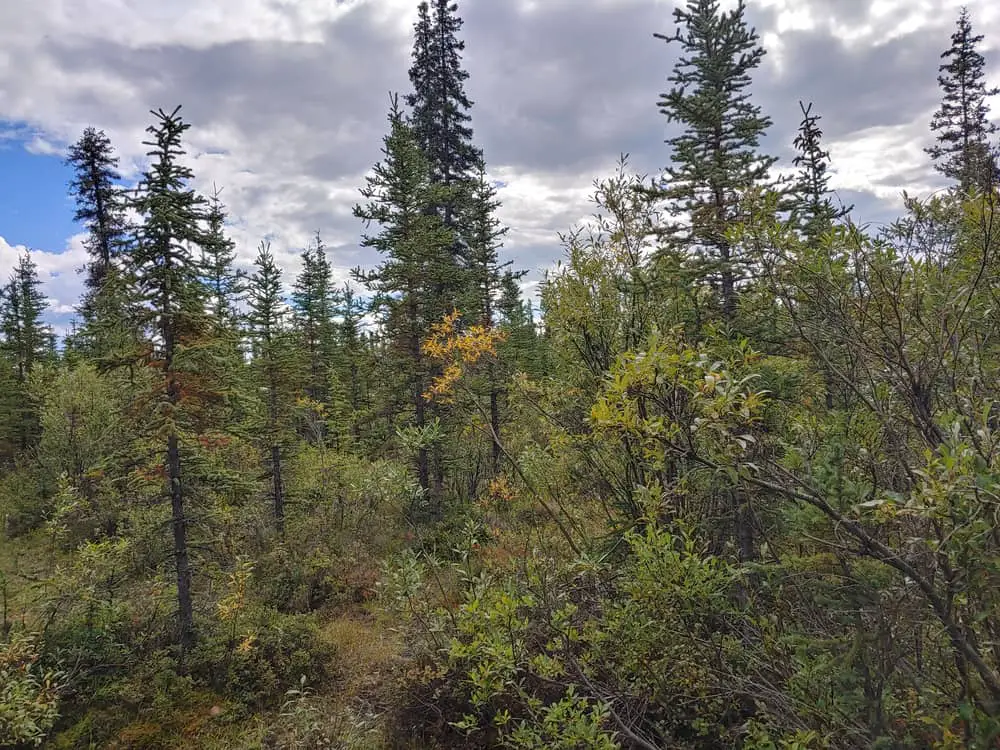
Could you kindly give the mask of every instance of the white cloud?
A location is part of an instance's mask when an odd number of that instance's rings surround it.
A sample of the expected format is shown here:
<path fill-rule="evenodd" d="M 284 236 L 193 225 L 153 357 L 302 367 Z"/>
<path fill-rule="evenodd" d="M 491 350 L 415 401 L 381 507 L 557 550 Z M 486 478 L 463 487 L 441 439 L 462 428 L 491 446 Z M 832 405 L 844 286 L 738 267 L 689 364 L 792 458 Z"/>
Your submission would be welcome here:
<path fill-rule="evenodd" d="M 260 239 L 267 237 L 290 282 L 298 268 L 298 251 L 319 228 L 332 249 L 338 278 L 346 280 L 350 267 L 378 260 L 357 246 L 362 227 L 350 213 L 365 173 L 379 157 L 389 90 L 405 90 L 415 0 L 175 0 L 157 3 L 144 0 L 0 1 L 0 119 L 26 124 L 11 132 L 0 126 L 0 140 L 23 139 L 36 154 L 59 151 L 87 125 L 105 128 L 123 157 L 123 171 L 134 179 L 142 162 L 149 107 L 171 108 L 179 101 L 192 125 L 186 142 L 201 190 L 223 185 L 242 264 L 251 263 Z M 632 151 L 637 170 L 656 170 L 666 161 L 666 123 L 654 107 L 671 67 L 673 50 L 650 35 L 673 28 L 668 0 L 462 0 L 474 126 L 494 176 L 504 181 L 502 218 L 512 227 L 507 247 L 517 266 L 535 271 L 547 267 L 559 253 L 557 233 L 588 217 L 592 177 L 610 173 L 619 151 Z M 758 98 L 776 121 L 773 151 L 787 150 L 798 115 L 796 100 L 814 100 L 829 129 L 836 187 L 893 202 L 905 185 L 920 190 L 934 187 L 922 148 L 929 139 L 927 104 L 935 98 L 938 55 L 947 44 L 960 0 L 757 0 L 748 8 L 770 51 L 754 82 Z M 33 252 L 58 309 L 70 308 L 81 288 L 82 245 L 73 237 L 66 247 Z M 1000 27 L 1000 5 L 986 0 L 967 0 L 977 29 Z M 0 243 L 0 273 L 6 274 L 16 258 L 16 249 Z"/>
<path fill-rule="evenodd" d="M 6 283 L 17 265 L 19 258 L 30 251 L 30 256 L 37 268 L 38 276 L 49 299 L 49 315 L 64 318 L 73 315 L 84 288 L 82 275 L 77 272 L 86 263 L 87 253 L 83 246 L 84 235 L 80 234 L 69 238 L 64 249 L 59 252 L 30 249 L 22 245 L 12 246 L 0 235 L 0 283 Z"/>

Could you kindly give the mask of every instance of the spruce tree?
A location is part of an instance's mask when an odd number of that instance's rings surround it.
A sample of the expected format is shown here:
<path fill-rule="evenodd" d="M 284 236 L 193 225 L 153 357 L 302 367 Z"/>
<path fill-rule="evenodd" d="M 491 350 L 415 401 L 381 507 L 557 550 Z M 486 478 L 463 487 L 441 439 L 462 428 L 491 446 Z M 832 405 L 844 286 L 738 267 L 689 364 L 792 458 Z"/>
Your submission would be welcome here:
<path fill-rule="evenodd" d="M 69 186 L 77 204 L 74 220 L 83 223 L 88 233 L 84 244 L 91 258 L 87 268 L 87 286 L 92 294 L 101 288 L 104 280 L 114 261 L 124 252 L 128 245 L 129 229 L 125 214 L 126 199 L 124 190 L 119 184 L 121 176 L 118 170 L 119 160 L 115 154 L 110 140 L 104 131 L 89 126 L 68 152 L 67 164 L 73 167 L 75 175 Z"/>
<path fill-rule="evenodd" d="M 49 304 L 41 289 L 36 266 L 28 253 L 19 256 L 18 263 L 0 297 L 0 351 L 15 393 L 7 394 L 5 411 L 9 440 L 22 452 L 34 445 L 39 435 L 38 413 L 28 394 L 28 379 L 37 365 L 54 357 L 54 337 L 50 327 L 43 322 L 43 315 Z"/>
<path fill-rule="evenodd" d="M 141 220 L 132 259 L 153 339 L 151 362 L 158 370 L 158 381 L 153 395 L 154 407 L 151 427 L 165 442 L 165 472 L 170 500 L 178 606 L 178 636 L 182 658 L 194 639 L 191 568 L 188 535 L 189 522 L 182 469 L 181 435 L 197 429 L 195 396 L 183 393 L 188 380 L 205 382 L 206 373 L 199 371 L 196 353 L 213 328 L 205 310 L 205 293 L 194 248 L 204 242 L 205 201 L 188 186 L 194 173 L 179 160 L 183 157 L 182 138 L 190 126 L 181 119 L 179 106 L 169 113 L 161 109 L 152 112 L 156 121 L 148 128 L 151 165 L 144 173 L 132 205 Z"/>
<path fill-rule="evenodd" d="M 14 372 L 14 364 L 8 353 L 0 345 L 0 469 L 9 469 L 13 467 L 21 445 L 20 433 L 21 411 L 25 403 L 22 390 L 16 380 Z M 0 320 L 4 316 L 6 305 L 6 289 L 0 286 Z"/>
<path fill-rule="evenodd" d="M 539 376 L 544 374 L 545 368 L 542 360 L 541 345 L 535 323 L 531 301 L 523 298 L 519 281 L 523 276 L 508 269 L 501 275 L 500 294 L 497 304 L 499 323 L 507 330 L 507 339 L 500 345 L 499 352 L 500 358 L 507 366 L 533 375 Z"/>
<path fill-rule="evenodd" d="M 276 528 L 281 534 L 284 530 L 285 508 L 285 489 L 282 476 L 282 449 L 285 438 L 284 429 L 288 415 L 288 405 L 294 377 L 293 345 L 285 324 L 285 311 L 280 269 L 276 264 L 268 243 L 261 242 L 255 262 L 255 271 L 250 279 L 247 292 L 248 311 L 247 320 L 252 356 L 253 369 L 265 394 L 266 423 L 263 432 L 270 469 L 272 509 Z"/>
<path fill-rule="evenodd" d="M 466 44 L 457 37 L 463 23 L 457 12 L 457 4 L 450 0 L 434 0 L 419 4 L 412 63 L 409 74 L 413 90 L 405 99 L 411 110 L 409 121 L 418 144 L 428 159 L 433 180 L 449 185 L 470 179 L 475 175 L 480 163 L 480 155 L 472 141 L 471 117 L 469 113 L 472 103 L 464 92 L 464 84 L 469 76 L 462 66 L 462 54 Z M 441 208 L 446 225 L 454 229 L 460 214 L 455 202 L 459 197 L 455 194 Z"/>
<path fill-rule="evenodd" d="M 739 202 L 744 192 L 764 183 L 774 159 L 759 152 L 759 141 L 772 122 L 750 99 L 751 74 L 765 56 L 755 29 L 747 25 L 743 0 L 734 9 L 723 13 L 717 0 L 688 0 L 686 7 L 673 11 L 677 28 L 672 36 L 656 34 L 656 38 L 680 46 L 680 54 L 668 81 L 674 85 L 657 103 L 668 122 L 681 124 L 682 132 L 666 141 L 671 150 L 672 164 L 666 168 L 662 186 L 652 192 L 667 201 L 672 215 L 686 217 L 668 227 L 666 234 L 694 253 L 699 262 L 698 274 L 711 281 L 718 291 L 723 319 L 730 323 L 736 314 L 738 286 L 742 273 L 738 249 L 727 239 L 727 232 L 740 218 Z"/>
<path fill-rule="evenodd" d="M 937 134 L 937 143 L 925 150 L 932 157 L 939 172 L 956 183 L 963 194 L 973 190 L 987 192 L 995 187 L 997 179 L 997 161 L 991 147 L 990 137 L 997 132 L 997 125 L 988 119 L 989 110 L 986 99 L 1000 93 L 1000 88 L 987 88 L 985 81 L 985 61 L 977 48 L 984 36 L 973 34 L 968 8 L 962 8 L 957 23 L 957 27 L 951 38 L 953 45 L 940 56 L 948 62 L 940 64 L 938 81 L 943 94 L 942 102 L 931 121 L 931 130 Z"/>
<path fill-rule="evenodd" d="M 225 233 L 225 225 L 227 217 L 225 207 L 220 198 L 221 191 L 216 188 L 209 200 L 206 215 L 206 230 L 201 246 L 204 282 L 208 290 L 208 305 L 210 312 L 219 330 L 236 331 L 238 315 L 236 311 L 246 287 L 244 275 L 233 267 L 236 257 L 235 244 Z"/>
<path fill-rule="evenodd" d="M 432 0 L 420 3 L 414 36 L 413 63 L 409 72 L 412 88 L 405 101 L 411 110 L 409 121 L 415 140 L 427 159 L 432 182 L 448 187 L 427 210 L 437 212 L 454 237 L 449 251 L 456 271 L 442 280 L 443 285 L 435 294 L 449 298 L 451 305 L 458 305 L 470 282 L 463 275 L 469 264 L 468 215 L 477 176 L 483 156 L 473 143 L 470 110 L 473 104 L 463 89 L 469 74 L 462 68 L 462 54 L 466 44 L 457 37 L 463 23 L 452 0 Z"/>
<path fill-rule="evenodd" d="M 740 283 L 745 274 L 745 260 L 727 233 L 741 221 L 741 200 L 746 193 L 766 184 L 774 158 L 760 153 L 760 140 L 772 122 L 750 98 L 751 73 L 759 66 L 765 54 L 755 29 L 746 24 L 744 0 L 728 11 L 722 11 L 718 0 L 688 0 L 686 6 L 673 11 L 677 27 L 672 35 L 654 35 L 670 44 L 678 44 L 680 53 L 668 80 L 674 86 L 660 98 L 658 106 L 669 122 L 681 124 L 681 133 L 667 140 L 673 162 L 665 169 L 664 184 L 653 193 L 667 200 L 668 212 L 683 219 L 668 226 L 665 234 L 673 243 L 662 257 L 668 261 L 677 248 L 692 255 L 695 278 L 709 281 L 717 292 L 722 320 L 729 325 L 735 323 Z M 736 486 L 727 491 L 732 535 L 742 561 L 756 557 L 752 511 L 747 496 Z"/>
<path fill-rule="evenodd" d="M 828 169 L 830 153 L 822 148 L 822 131 L 818 124 L 820 116 L 812 113 L 812 104 L 806 105 L 800 102 L 803 118 L 793 145 L 798 153 L 792 162 L 799 170 L 791 194 L 791 209 L 792 219 L 808 242 L 815 244 L 836 222 L 849 214 L 853 206 L 835 206 L 830 194 Z"/>
<path fill-rule="evenodd" d="M 215 401 L 214 423 L 232 436 L 238 434 L 255 401 L 246 381 L 245 350 L 240 311 L 246 290 L 245 273 L 234 267 L 236 257 L 235 244 L 226 234 L 227 213 L 220 197 L 221 191 L 215 186 L 207 201 L 200 247 L 200 271 L 204 295 L 205 312 L 211 327 L 210 345 L 203 350 L 210 363 L 214 381 L 213 387 L 218 397 Z"/>
<path fill-rule="evenodd" d="M 482 166 L 472 187 L 467 233 L 470 282 L 462 308 L 463 312 L 487 327 L 495 322 L 495 299 L 500 289 L 503 272 L 511 263 L 500 263 L 499 253 L 508 230 L 498 219 L 495 212 L 499 205 L 496 189 L 487 179 L 485 170 Z"/>
<path fill-rule="evenodd" d="M 321 235 L 317 230 L 313 243 L 302 252 L 302 269 L 295 281 L 292 294 L 292 301 L 297 329 L 301 338 L 303 353 L 307 360 L 307 375 L 306 393 L 313 401 L 328 406 L 330 395 L 330 368 L 335 346 L 335 333 L 333 317 L 334 297 L 331 268 Z"/>
<path fill-rule="evenodd" d="M 470 284 L 468 291 L 469 298 L 463 308 L 468 315 L 486 328 L 492 328 L 496 323 L 496 299 L 501 294 L 504 274 L 513 274 L 507 268 L 511 262 L 502 263 L 499 259 L 499 252 L 508 229 L 497 218 L 495 212 L 499 205 L 496 195 L 496 188 L 487 180 L 485 169 L 482 165 L 473 187 L 471 207 L 468 219 L 468 248 Z M 488 369 L 489 408 L 491 443 L 490 467 L 493 474 L 498 471 L 502 451 L 501 432 L 501 400 L 504 394 L 500 384 L 500 371 L 492 364 Z M 525 275 L 519 272 L 515 278 Z"/>
<path fill-rule="evenodd" d="M 451 311 L 451 300 L 440 292 L 451 283 L 454 267 L 449 252 L 455 238 L 438 213 L 427 208 L 443 204 L 449 197 L 448 188 L 433 180 L 430 165 L 419 145 L 413 131 L 405 122 L 394 97 L 389 117 L 390 131 L 384 140 L 383 160 L 377 164 L 361 192 L 365 202 L 355 207 L 354 214 L 368 227 L 377 227 L 378 232 L 364 235 L 362 245 L 377 250 L 384 259 L 372 272 L 355 271 L 355 277 L 374 294 L 373 306 L 392 349 L 392 354 L 407 385 L 412 411 L 412 425 L 419 430 L 428 425 L 428 411 L 424 393 L 428 384 L 429 368 L 421 349 L 422 339 L 432 324 Z M 421 445 L 417 457 L 417 472 L 422 489 L 430 490 L 429 449 Z"/>
<path fill-rule="evenodd" d="M 12 360 L 17 381 L 24 384 L 37 363 L 44 361 L 50 356 L 53 349 L 53 333 L 41 318 L 48 307 L 48 301 L 41 289 L 36 266 L 28 252 L 19 256 L 18 262 L 7 284 L 0 326 L 4 337 L 3 347 Z"/>
<path fill-rule="evenodd" d="M 69 151 L 67 162 L 74 170 L 75 175 L 69 186 L 77 207 L 74 219 L 84 224 L 88 232 L 84 244 L 90 257 L 87 267 L 86 291 L 80 307 L 82 325 L 74 340 L 74 346 L 104 370 L 134 364 L 138 355 L 140 336 L 136 329 L 134 288 L 130 274 L 129 251 L 132 231 L 126 216 L 127 196 L 119 182 L 118 161 L 109 138 L 103 131 L 88 127 Z"/>
<path fill-rule="evenodd" d="M 333 370 L 333 378 L 340 391 L 347 414 L 348 430 L 355 444 L 361 439 L 361 423 L 366 406 L 367 376 L 365 364 L 365 341 L 362 330 L 362 319 L 365 309 L 363 301 L 358 298 L 349 284 L 345 284 L 337 296 L 337 305 L 336 316 L 340 322 L 337 328 L 337 344 Z"/>

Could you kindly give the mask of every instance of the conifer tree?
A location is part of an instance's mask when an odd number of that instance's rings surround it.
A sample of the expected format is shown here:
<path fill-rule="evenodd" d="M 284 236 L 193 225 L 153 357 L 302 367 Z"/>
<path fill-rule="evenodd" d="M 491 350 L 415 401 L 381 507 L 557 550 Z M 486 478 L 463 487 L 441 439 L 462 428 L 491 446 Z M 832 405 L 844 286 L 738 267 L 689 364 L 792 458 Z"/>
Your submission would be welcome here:
<path fill-rule="evenodd" d="M 937 144 L 924 150 L 933 158 L 937 171 L 955 182 L 963 194 L 973 190 L 988 191 L 997 184 L 997 163 L 989 138 L 998 131 L 997 125 L 989 120 L 988 97 L 1000 94 L 1000 88 L 987 88 L 985 81 L 985 61 L 977 48 L 984 36 L 973 34 L 970 16 L 967 8 L 963 8 L 957 21 L 957 27 L 951 38 L 953 45 L 940 56 L 948 62 L 940 64 L 938 81 L 943 94 L 942 103 L 931 120 L 931 130 L 937 134 Z"/>
<path fill-rule="evenodd" d="M 454 0 L 432 0 L 420 3 L 414 36 L 413 61 L 410 71 L 412 90 L 405 100 L 411 110 L 409 121 L 416 140 L 428 162 L 432 181 L 448 189 L 429 210 L 436 211 L 453 237 L 449 252 L 453 270 L 442 276 L 434 295 L 446 301 L 444 308 L 457 307 L 470 319 L 492 314 L 483 307 L 491 304 L 483 292 L 483 272 L 489 265 L 480 254 L 495 252 L 492 245 L 503 233 L 491 215 L 497 206 L 494 194 L 482 195 L 482 176 L 485 171 L 483 153 L 474 145 L 470 111 L 473 104 L 463 89 L 469 76 L 461 63 L 465 45 L 459 36 L 463 23 Z M 436 460 L 435 484 L 443 485 L 443 460 Z M 483 231 L 496 236 L 483 243 Z"/>
<path fill-rule="evenodd" d="M 53 336 L 51 329 L 43 323 L 42 317 L 48 306 L 48 301 L 40 288 L 41 283 L 38 277 L 36 264 L 32 260 L 29 252 L 19 256 L 18 262 L 7 284 L 0 325 L 4 338 L 3 347 L 12 360 L 17 381 L 24 384 L 38 362 L 44 361 L 52 352 Z"/>
<path fill-rule="evenodd" d="M 822 131 L 818 124 L 820 116 L 812 113 L 812 104 L 806 105 L 800 102 L 803 118 L 793 145 L 798 153 L 792 163 L 800 169 L 791 192 L 792 218 L 808 242 L 814 243 L 838 221 L 850 213 L 852 206 L 835 206 L 830 194 L 828 169 L 830 153 L 822 148 Z"/>
<path fill-rule="evenodd" d="M 253 399 L 246 382 L 245 353 L 240 311 L 246 290 L 245 273 L 233 266 L 236 258 L 235 244 L 226 234 L 227 211 L 220 197 L 221 190 L 213 186 L 212 195 L 207 199 L 200 249 L 200 272 L 204 295 L 205 312 L 211 327 L 210 345 L 204 348 L 204 354 L 211 365 L 217 406 L 213 417 L 215 424 L 231 435 L 237 434 L 249 413 Z"/>
<path fill-rule="evenodd" d="M 455 239 L 439 214 L 427 208 L 442 204 L 449 197 L 447 188 L 432 179 L 430 164 L 420 148 L 413 131 L 404 121 L 394 97 L 389 117 L 390 131 L 384 140 L 383 160 L 377 164 L 361 192 L 365 202 L 355 207 L 354 214 L 368 227 L 378 227 L 377 233 L 364 235 L 362 245 L 376 249 L 383 257 L 381 264 L 371 272 L 355 271 L 355 277 L 374 293 L 373 309 L 378 313 L 382 327 L 407 383 L 413 413 L 412 423 L 419 431 L 429 424 L 424 394 L 428 383 L 429 369 L 421 350 L 422 339 L 432 324 L 450 312 L 449 299 L 441 294 L 454 270 L 448 251 Z M 418 477 L 423 490 L 430 490 L 429 450 L 424 445 L 418 449 L 417 464 Z"/>
<path fill-rule="evenodd" d="M 21 413 L 24 404 L 22 391 L 16 380 L 14 372 L 14 364 L 8 353 L 0 345 L 0 468 L 7 469 L 12 468 L 21 445 L 20 433 Z M 6 289 L 0 286 L 0 314 L 5 313 L 6 299 Z"/>
<path fill-rule="evenodd" d="M 472 188 L 471 202 L 468 220 L 468 250 L 470 283 L 462 309 L 466 314 L 475 318 L 480 323 L 488 327 L 495 322 L 495 299 L 500 289 L 503 272 L 511 263 L 500 263 L 499 253 L 508 230 L 497 218 L 495 212 L 499 205 L 496 189 L 487 179 L 485 168 L 481 167 Z"/>
<path fill-rule="evenodd" d="M 246 288 L 244 275 L 234 268 L 234 262 L 236 257 L 235 244 L 225 233 L 226 212 L 225 207 L 220 198 L 221 191 L 216 188 L 209 200 L 206 215 L 206 231 L 201 245 L 203 273 L 208 291 L 208 304 L 210 312 L 219 330 L 235 331 L 237 326 L 237 306 Z"/>
<path fill-rule="evenodd" d="M 294 366 L 291 343 L 284 322 L 285 312 L 280 269 L 276 264 L 268 243 L 261 242 L 255 262 L 255 270 L 248 285 L 248 332 L 252 343 L 253 367 L 266 394 L 266 424 L 264 432 L 270 469 L 272 510 L 276 527 L 283 534 L 285 514 L 285 490 L 282 475 L 282 446 L 284 438 L 284 426 L 288 410 L 289 378 L 294 379 Z"/>
<path fill-rule="evenodd" d="M 81 137 L 69 150 L 67 162 L 74 170 L 75 175 L 69 186 L 77 207 L 73 220 L 82 222 L 88 231 L 84 243 L 90 257 L 87 267 L 86 292 L 80 307 L 83 327 L 74 338 L 75 347 L 90 357 L 104 370 L 135 362 L 140 336 L 136 329 L 134 289 L 131 280 L 128 253 L 132 230 L 125 214 L 127 200 L 125 192 L 120 183 L 119 162 L 108 136 L 102 131 L 86 127 Z"/>
<path fill-rule="evenodd" d="M 349 284 L 345 284 L 337 296 L 337 316 L 340 322 L 337 328 L 337 344 L 333 372 L 333 379 L 341 391 L 346 409 L 350 435 L 356 443 L 361 439 L 361 429 L 362 413 L 366 407 L 365 403 L 367 378 L 365 371 L 365 342 L 362 332 L 362 317 L 364 313 L 364 304 L 355 294 Z"/>
<path fill-rule="evenodd" d="M 466 44 L 457 37 L 463 22 L 457 14 L 457 4 L 450 0 L 434 0 L 419 4 L 410 80 L 414 89 L 405 99 L 411 109 L 410 124 L 417 142 L 429 161 L 433 181 L 449 185 L 469 179 L 475 175 L 480 163 L 480 155 L 472 141 L 471 117 L 468 111 L 473 105 L 463 90 L 469 76 L 462 66 L 462 54 Z M 453 230 L 459 217 L 456 202 L 460 196 L 454 195 L 441 208 L 446 225 Z"/>
<path fill-rule="evenodd" d="M 508 269 L 501 275 L 500 294 L 497 304 L 499 323 L 507 330 L 507 338 L 499 347 L 500 359 L 509 366 L 536 376 L 545 372 L 541 359 L 540 342 L 536 328 L 531 301 L 523 298 L 519 282 L 522 275 Z"/>
<path fill-rule="evenodd" d="M 110 140 L 103 130 L 87 127 L 77 142 L 69 148 L 67 164 L 73 167 L 75 175 L 70 184 L 70 191 L 78 205 L 73 220 L 83 223 L 89 233 L 84 243 L 91 259 L 87 269 L 87 286 L 92 294 L 99 290 L 112 264 L 125 250 L 128 243 L 129 229 L 125 214 L 126 200 L 124 190 L 119 184 L 121 176 L 118 170 L 119 160 L 115 154 Z"/>
<path fill-rule="evenodd" d="M 43 322 L 42 317 L 49 304 L 41 289 L 36 266 L 28 253 L 19 256 L 18 263 L 0 297 L 0 353 L 5 361 L 0 363 L 8 367 L 8 379 L 13 383 L 14 393 L 8 394 L 7 415 L 8 428 L 11 432 L 10 441 L 23 452 L 32 446 L 38 438 L 39 430 L 37 410 L 30 400 L 27 388 L 29 378 L 36 365 L 54 357 L 54 337 L 50 327 Z"/>
<path fill-rule="evenodd" d="M 303 353 L 307 360 L 307 377 L 306 392 L 310 399 L 320 404 L 328 405 L 330 396 L 330 367 L 335 345 L 335 334 L 333 318 L 334 295 L 331 268 L 321 236 L 317 230 L 313 243 L 302 252 L 303 265 L 293 287 L 292 300 L 297 328 L 302 341 Z"/>
<path fill-rule="evenodd" d="M 502 291 L 504 273 L 520 278 L 524 273 L 514 274 L 508 269 L 510 262 L 500 263 L 499 252 L 508 229 L 497 219 L 495 212 L 499 205 L 496 195 L 496 189 L 487 179 L 483 164 L 474 183 L 468 225 L 470 286 L 468 292 L 469 299 L 462 308 L 483 327 L 492 328 L 496 322 L 496 299 Z M 502 451 L 500 402 L 503 394 L 499 381 L 500 375 L 495 366 L 490 366 L 488 372 L 490 426 L 492 445 L 490 466 L 493 473 L 498 471 Z"/>
<path fill-rule="evenodd" d="M 657 103 L 669 122 L 679 123 L 683 131 L 666 141 L 671 150 L 672 164 L 665 169 L 663 185 L 652 192 L 665 199 L 672 214 L 687 218 L 668 227 L 666 234 L 700 256 L 700 274 L 710 279 L 718 290 L 724 320 L 734 320 L 741 269 L 739 250 L 727 239 L 726 232 L 740 219 L 739 204 L 742 193 L 764 182 L 775 159 L 759 152 L 759 141 L 772 122 L 750 99 L 751 74 L 765 56 L 755 29 L 747 25 L 743 0 L 728 12 L 721 11 L 718 0 L 688 0 L 685 8 L 673 11 L 678 27 L 672 35 L 655 34 L 657 38 L 680 46 L 680 55 L 668 80 L 674 85 Z"/>
<path fill-rule="evenodd" d="M 205 373 L 199 373 L 195 354 L 213 327 L 205 311 L 205 293 L 193 248 L 206 241 L 202 227 L 205 217 L 204 200 L 188 186 L 194 173 L 179 160 L 183 157 L 182 138 L 190 126 L 181 119 L 179 106 L 172 111 L 154 110 L 155 123 L 148 128 L 151 165 L 143 175 L 132 206 L 141 218 L 132 260 L 153 338 L 151 358 L 159 373 L 154 396 L 154 433 L 165 441 L 165 472 L 171 505 L 171 520 L 178 603 L 178 635 L 182 658 L 194 639 L 190 552 L 187 538 L 189 524 L 182 467 L 181 435 L 196 428 L 196 405 L 188 402 L 196 396 L 183 394 L 186 381 L 198 377 L 204 383 Z"/>
<path fill-rule="evenodd" d="M 695 274 L 716 288 L 723 322 L 735 323 L 740 285 L 746 261 L 727 233 L 741 220 L 741 199 L 745 193 L 765 184 L 774 158 L 760 153 L 760 140 L 772 122 L 750 98 L 751 73 L 759 66 L 765 54 L 755 29 L 746 24 L 744 0 L 738 0 L 736 7 L 724 12 L 717 0 L 688 0 L 685 7 L 673 11 L 677 27 L 672 35 L 654 35 L 670 44 L 678 44 L 680 53 L 668 81 L 674 86 L 659 99 L 660 112 L 683 128 L 679 134 L 667 140 L 673 161 L 665 170 L 664 185 L 652 193 L 666 199 L 669 212 L 683 220 L 668 226 L 665 233 L 676 249 L 693 254 Z M 742 561 L 756 557 L 753 516 L 747 496 L 736 487 L 727 492 L 732 536 Z"/>
<path fill-rule="evenodd" d="M 409 74 L 413 89 L 406 97 L 406 103 L 411 109 L 409 121 L 415 140 L 427 159 L 432 182 L 448 187 L 427 210 L 437 212 L 454 237 L 449 251 L 455 271 L 441 279 L 442 287 L 435 293 L 448 298 L 451 306 L 458 305 L 470 282 L 464 277 L 470 263 L 469 218 L 476 178 L 482 163 L 482 155 L 473 143 L 470 111 L 472 103 L 463 90 L 469 73 L 462 68 L 462 53 L 466 45 L 458 37 L 463 21 L 457 14 L 457 4 L 450 0 L 433 0 L 419 4 L 414 38 L 413 61 Z"/>

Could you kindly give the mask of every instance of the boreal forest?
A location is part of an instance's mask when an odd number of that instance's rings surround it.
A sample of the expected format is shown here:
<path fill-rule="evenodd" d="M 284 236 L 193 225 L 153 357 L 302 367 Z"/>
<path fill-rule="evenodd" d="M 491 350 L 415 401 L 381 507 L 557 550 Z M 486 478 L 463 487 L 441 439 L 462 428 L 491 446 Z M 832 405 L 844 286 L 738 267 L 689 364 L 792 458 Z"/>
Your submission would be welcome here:
<path fill-rule="evenodd" d="M 819 750 L 1000 747 L 1000 178 L 983 39 L 965 10 L 939 48 L 939 109 L 928 124 L 926 158 L 947 186 L 930 195 L 909 195 L 894 222 L 861 225 L 832 190 L 821 115 L 803 91 L 794 162 L 781 164 L 760 145 L 772 123 L 751 93 L 765 50 L 741 3 L 689 0 L 665 17 L 659 40 L 677 57 L 661 91 L 648 92 L 669 133 L 659 174 L 636 174 L 627 158 L 593 183 L 593 217 L 561 235 L 563 259 L 546 273 L 538 295 L 525 294 L 524 271 L 505 259 L 498 190 L 474 134 L 459 7 L 450 0 L 419 3 L 407 89 L 390 98 L 380 157 L 355 195 L 358 239 L 380 259 L 337 284 L 322 233 L 304 251 L 292 284 L 264 239 L 249 271 L 239 265 L 222 192 L 199 194 L 184 151 L 190 123 L 176 102 L 150 103 L 146 167 L 136 185 L 123 181 L 114 144 L 96 122 L 68 149 L 69 193 L 86 236 L 85 290 L 68 336 L 55 336 L 35 262 L 24 252 L 0 295 L 0 740 L 2 748 L 475 748 Z"/>

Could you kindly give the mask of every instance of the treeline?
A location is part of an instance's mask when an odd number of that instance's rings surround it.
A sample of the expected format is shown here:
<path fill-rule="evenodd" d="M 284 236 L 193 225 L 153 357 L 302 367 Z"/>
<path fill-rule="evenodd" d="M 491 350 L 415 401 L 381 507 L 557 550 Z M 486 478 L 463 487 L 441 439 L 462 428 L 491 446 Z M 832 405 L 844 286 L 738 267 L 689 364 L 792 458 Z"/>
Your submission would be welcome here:
<path fill-rule="evenodd" d="M 564 235 L 565 259 L 544 278 L 539 319 L 519 290 L 523 273 L 500 259 L 507 230 L 497 218 L 499 199 L 472 128 L 457 5 L 439 0 L 419 3 L 408 94 L 392 99 L 381 154 L 353 211 L 381 262 L 338 287 L 318 232 L 290 289 L 265 240 L 249 274 L 238 270 L 221 191 L 202 197 L 185 162 L 181 109 L 152 111 L 147 168 L 134 189 L 124 187 L 108 136 L 89 127 L 67 153 L 89 261 L 77 325 L 57 349 L 33 261 L 24 254 L 0 300 L 0 506 L 8 555 L 0 555 L 2 608 L 0 745 L 94 746 L 407 747 L 723 748 L 994 747 L 1000 732 L 997 378 L 1000 373 L 997 126 L 989 120 L 982 38 L 963 9 L 940 68 L 941 104 L 930 124 L 937 143 L 926 152 L 950 187 L 927 201 L 907 198 L 906 215 L 883 229 L 858 228 L 832 192 L 820 116 L 804 102 L 790 178 L 780 179 L 760 144 L 772 121 L 751 98 L 752 77 L 766 54 L 740 3 L 725 12 L 716 0 L 689 0 L 661 39 L 678 54 L 657 106 L 679 133 L 667 141 L 668 165 L 655 179 L 633 174 L 624 158 L 614 176 L 595 182 L 593 221 Z"/>

